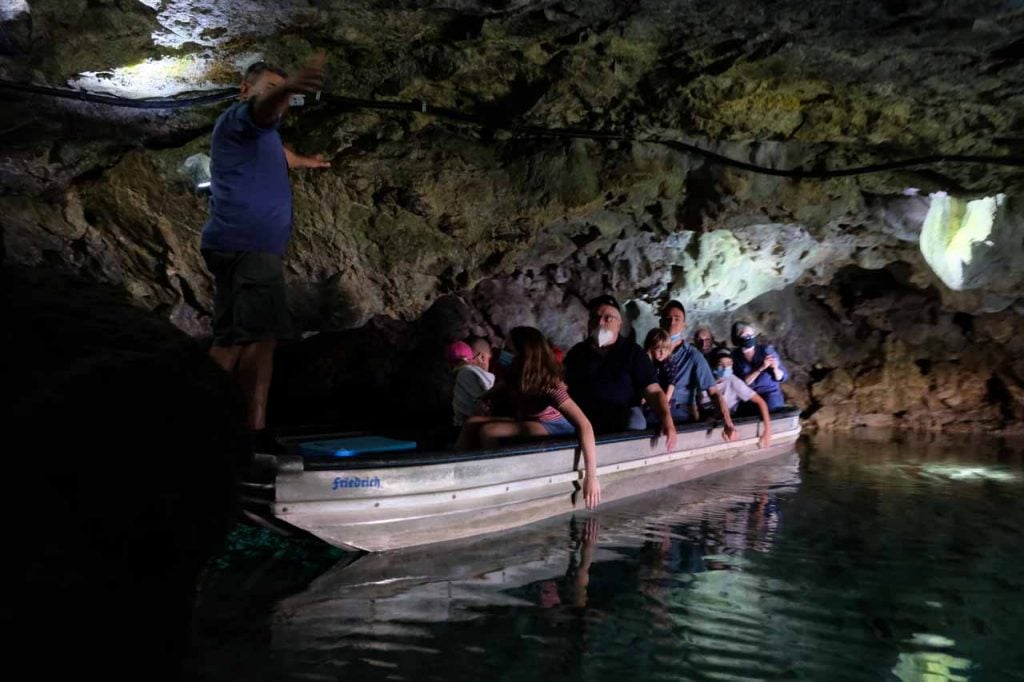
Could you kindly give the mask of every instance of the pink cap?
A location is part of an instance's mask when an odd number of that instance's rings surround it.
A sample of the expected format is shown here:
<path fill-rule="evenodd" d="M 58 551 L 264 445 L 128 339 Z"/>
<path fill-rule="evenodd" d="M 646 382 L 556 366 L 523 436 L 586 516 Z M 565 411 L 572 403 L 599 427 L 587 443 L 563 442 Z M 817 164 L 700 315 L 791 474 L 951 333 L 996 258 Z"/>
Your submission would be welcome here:
<path fill-rule="evenodd" d="M 473 351 L 469 345 L 462 341 L 455 341 L 448 345 L 445 352 L 446 360 L 449 364 L 455 364 L 463 360 L 468 361 L 473 358 Z"/>

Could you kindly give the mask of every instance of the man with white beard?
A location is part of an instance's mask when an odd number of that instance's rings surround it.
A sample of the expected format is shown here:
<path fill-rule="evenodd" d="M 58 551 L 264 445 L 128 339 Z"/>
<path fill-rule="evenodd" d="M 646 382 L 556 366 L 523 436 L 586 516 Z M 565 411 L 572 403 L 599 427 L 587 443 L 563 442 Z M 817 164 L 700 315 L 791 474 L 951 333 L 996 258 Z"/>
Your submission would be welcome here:
<path fill-rule="evenodd" d="M 635 343 L 621 336 L 622 320 L 621 309 L 615 298 L 609 295 L 602 295 L 589 302 L 588 339 L 575 345 L 565 357 L 564 365 L 570 396 L 581 408 L 593 425 L 597 433 L 612 433 L 627 430 L 644 430 L 647 424 L 639 407 L 641 399 L 645 399 L 660 419 L 660 431 L 666 438 L 667 450 L 675 450 L 676 432 L 664 393 L 659 385 L 654 367 L 646 353 Z"/>

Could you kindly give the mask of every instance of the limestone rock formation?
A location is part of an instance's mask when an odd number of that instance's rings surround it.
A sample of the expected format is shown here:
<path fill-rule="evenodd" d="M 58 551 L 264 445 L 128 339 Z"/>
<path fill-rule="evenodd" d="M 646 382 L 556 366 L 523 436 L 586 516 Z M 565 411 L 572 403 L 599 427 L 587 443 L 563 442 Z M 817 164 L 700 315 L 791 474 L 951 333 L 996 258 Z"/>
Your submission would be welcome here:
<path fill-rule="evenodd" d="M 283 352 L 278 394 L 308 405 L 349 385 L 382 392 L 407 354 L 425 361 L 436 338 L 476 330 L 499 336 L 515 324 L 535 324 L 563 347 L 583 336 L 585 299 L 606 290 L 628 301 L 632 327 L 645 332 L 658 305 L 673 296 L 687 303 L 692 323 L 709 322 L 720 335 L 737 314 L 788 320 L 786 331 L 773 330 L 798 372 L 792 394 L 821 425 L 864 423 L 1001 428 L 1018 421 L 1024 373 L 1015 363 L 1014 335 L 991 339 L 982 328 L 1019 329 L 1024 281 L 1022 226 L 1024 98 L 1024 9 L 999 0 L 878 2 L 598 1 L 299 2 L 162 0 L 61 3 L 37 1 L 1 15 L 0 76 L 15 82 L 83 87 L 134 96 L 233 86 L 240 67 L 260 56 L 292 65 L 322 47 L 329 55 L 327 94 L 429 106 L 428 113 L 351 106 L 327 97 L 290 115 L 283 136 L 300 151 L 327 153 L 332 169 L 295 173 L 295 229 L 287 265 L 290 301 L 300 330 L 322 335 Z M 123 290 L 132 300 L 198 338 L 209 331 L 211 284 L 197 249 L 207 206 L 185 169 L 188 158 L 208 151 L 210 130 L 221 106 L 136 110 L 10 91 L 13 104 L 0 112 L 0 212 L 7 263 L 64 272 Z M 1002 195 L 991 232 L 944 259 L 967 275 L 952 289 L 922 229 L 940 191 L 960 202 Z M 679 141 L 765 168 L 833 169 L 942 153 L 1015 157 L 1018 165 L 939 163 L 832 179 L 793 179 L 748 171 L 678 148 Z M 443 393 L 411 391 L 409 409 L 442 409 Z M 979 351 L 953 362 L 939 338 L 959 338 Z M 868 281 L 877 275 L 884 294 L 861 300 L 847 280 Z M 422 317 L 438 303 L 460 311 L 440 328 Z M 349 343 L 376 355 L 371 363 L 347 369 Z M 461 111 L 473 121 L 437 115 L 433 106 Z M 442 381 L 435 366 L 416 380 Z M 924 388 L 941 396 L 913 401 Z M 566 130 L 601 133 L 565 137 Z"/>

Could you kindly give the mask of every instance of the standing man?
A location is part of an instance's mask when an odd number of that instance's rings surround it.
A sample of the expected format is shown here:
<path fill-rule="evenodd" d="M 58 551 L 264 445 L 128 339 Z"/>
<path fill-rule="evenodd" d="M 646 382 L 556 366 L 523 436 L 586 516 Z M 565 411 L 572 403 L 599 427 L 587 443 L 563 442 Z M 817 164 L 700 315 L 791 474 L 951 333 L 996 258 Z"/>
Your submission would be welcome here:
<path fill-rule="evenodd" d="M 575 345 L 566 355 L 563 363 L 570 395 L 592 423 L 597 433 L 606 433 L 627 430 L 642 430 L 646 428 L 646 422 L 639 407 L 641 397 L 645 398 L 655 413 L 659 416 L 668 451 L 675 450 L 676 430 L 669 413 L 665 395 L 658 383 L 654 367 L 646 353 L 635 343 L 620 336 L 622 324 L 621 310 L 617 300 L 608 294 L 592 299 L 589 305 L 590 314 L 588 328 L 589 338 Z"/>
<path fill-rule="evenodd" d="M 321 88 L 325 55 L 318 53 L 293 75 L 262 61 L 249 67 L 240 86 L 240 99 L 217 119 L 211 142 L 211 185 L 210 216 L 201 233 L 201 252 L 215 282 L 212 359 L 238 380 L 247 403 L 247 421 L 256 447 L 265 446 L 265 415 L 273 365 L 273 355 L 277 340 L 291 336 L 290 317 L 286 301 L 282 262 L 292 229 L 292 200 L 288 169 L 330 167 L 324 158 L 300 156 L 285 147 L 277 129 L 293 95 Z"/>
<path fill-rule="evenodd" d="M 672 419 L 683 422 L 697 421 L 697 403 L 702 391 L 706 390 L 711 398 L 717 402 L 721 411 L 724 425 L 723 438 L 727 441 L 733 440 L 736 435 L 729 409 L 706 360 L 699 350 L 685 340 L 686 318 L 685 308 L 679 301 L 671 300 L 662 308 L 660 327 L 669 334 L 673 349 L 664 364 L 665 380 L 675 386 L 671 408 Z"/>

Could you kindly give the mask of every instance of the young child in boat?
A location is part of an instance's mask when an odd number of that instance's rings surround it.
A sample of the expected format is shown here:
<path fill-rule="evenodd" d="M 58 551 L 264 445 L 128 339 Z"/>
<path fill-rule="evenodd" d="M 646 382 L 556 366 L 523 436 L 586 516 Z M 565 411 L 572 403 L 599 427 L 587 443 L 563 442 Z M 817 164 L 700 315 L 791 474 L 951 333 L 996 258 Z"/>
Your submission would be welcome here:
<path fill-rule="evenodd" d="M 770 446 L 771 442 L 771 418 L 766 401 L 754 390 L 743 381 L 733 374 L 733 359 L 730 352 L 726 349 L 719 349 L 712 353 L 712 371 L 716 381 L 716 385 L 721 393 L 730 412 L 735 413 L 741 402 L 749 402 L 758 409 L 764 425 L 759 441 L 759 446 L 763 448 Z M 714 404 L 705 390 L 702 394 L 702 404 L 706 410 L 712 410 Z"/>
<path fill-rule="evenodd" d="M 668 332 L 660 328 L 653 328 L 646 336 L 643 347 L 658 372 L 659 381 L 666 396 L 667 401 L 670 405 L 675 387 L 671 382 L 661 381 L 664 364 L 671 354 L 672 348 L 672 343 Z"/>
<path fill-rule="evenodd" d="M 496 376 L 488 370 L 492 353 L 491 345 L 485 338 L 474 338 L 470 342 L 456 341 L 449 345 L 446 351 L 446 358 L 453 372 L 454 378 L 452 397 L 453 424 L 458 430 L 473 412 L 480 397 L 494 386 Z"/>
<path fill-rule="evenodd" d="M 657 373 L 659 384 L 665 393 L 668 406 L 672 405 L 675 386 L 667 375 L 666 363 L 672 352 L 672 341 L 668 332 L 660 328 L 654 328 L 649 331 L 644 341 L 643 348 L 651 360 Z M 656 426 L 659 420 L 646 403 L 642 406 L 649 428 Z"/>
<path fill-rule="evenodd" d="M 585 468 L 583 493 L 587 508 L 594 508 L 600 501 L 600 489 L 596 469 L 596 444 L 592 425 L 579 407 L 570 397 L 559 365 L 542 333 L 533 327 L 516 327 L 510 331 L 504 348 L 514 355 L 503 382 L 484 395 L 478 404 L 477 413 L 466 420 L 456 445 L 458 449 L 495 448 L 500 439 L 563 436 L 575 433 L 582 449 Z"/>

